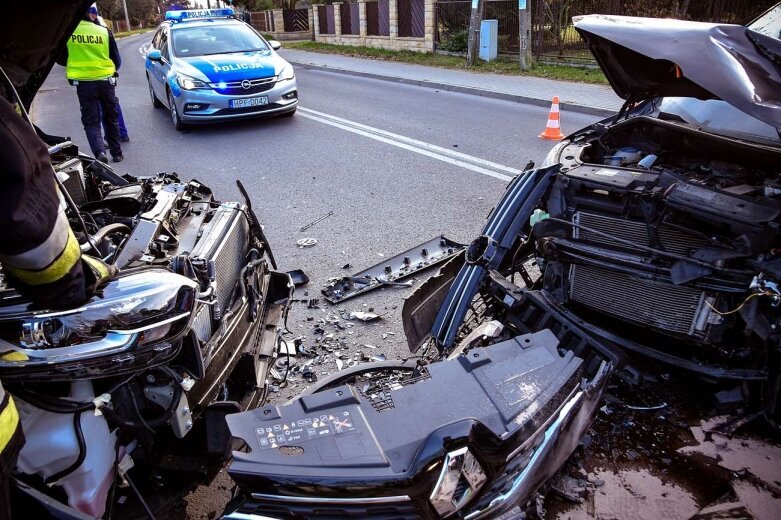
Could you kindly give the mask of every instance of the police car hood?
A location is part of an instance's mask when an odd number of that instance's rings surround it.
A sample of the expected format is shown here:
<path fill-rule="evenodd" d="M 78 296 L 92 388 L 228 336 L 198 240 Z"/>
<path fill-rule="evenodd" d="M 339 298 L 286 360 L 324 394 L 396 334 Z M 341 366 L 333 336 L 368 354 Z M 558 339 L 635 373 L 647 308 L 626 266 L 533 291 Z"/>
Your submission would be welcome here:
<path fill-rule="evenodd" d="M 606 15 L 588 15 L 574 18 L 574 25 L 589 47 L 616 93 L 623 98 L 638 100 L 660 97 L 690 97 L 702 99 L 721 99 L 748 114 L 777 128 L 781 128 L 781 43 L 777 34 L 770 36 L 740 25 L 703 23 L 668 19 L 641 18 Z"/>
<path fill-rule="evenodd" d="M 16 88 L 25 106 L 29 107 L 36 93 L 46 78 L 67 39 L 73 32 L 84 14 L 94 0 L 38 0 L 31 2 L 16 0 L 0 0 L 0 65 Z"/>
<path fill-rule="evenodd" d="M 177 68 L 186 74 L 189 74 L 211 83 L 242 81 L 246 79 L 255 79 L 276 76 L 284 66 L 284 62 L 271 51 L 253 51 L 242 53 L 231 53 L 177 58 Z"/>

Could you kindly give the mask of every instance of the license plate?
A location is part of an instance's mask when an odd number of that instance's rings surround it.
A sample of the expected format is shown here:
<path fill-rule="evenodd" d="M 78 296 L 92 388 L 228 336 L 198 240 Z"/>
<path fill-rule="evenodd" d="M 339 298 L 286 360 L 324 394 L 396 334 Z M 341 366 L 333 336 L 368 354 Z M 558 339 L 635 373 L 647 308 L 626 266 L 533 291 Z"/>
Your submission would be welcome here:
<path fill-rule="evenodd" d="M 259 106 L 268 105 L 268 96 L 262 96 L 261 97 L 238 99 L 234 99 L 230 100 L 230 108 L 242 108 Z"/>

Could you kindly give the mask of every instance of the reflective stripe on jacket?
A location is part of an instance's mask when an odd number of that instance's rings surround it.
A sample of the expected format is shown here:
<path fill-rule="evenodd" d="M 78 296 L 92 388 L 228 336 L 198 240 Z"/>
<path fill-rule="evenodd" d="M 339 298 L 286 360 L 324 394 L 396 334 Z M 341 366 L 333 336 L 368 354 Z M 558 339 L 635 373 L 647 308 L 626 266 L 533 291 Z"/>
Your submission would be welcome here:
<path fill-rule="evenodd" d="M 19 425 L 19 415 L 11 396 L 5 393 L 0 382 L 0 455 L 12 438 Z"/>
<path fill-rule="evenodd" d="M 79 245 L 65 214 L 65 204 L 57 190 L 53 170 L 46 147 L 27 122 L 19 116 L 12 105 L 0 96 L 0 164 L 4 165 L 0 173 L 0 258 L 6 282 L 39 306 L 62 308 L 81 304 L 88 298 L 88 287 L 94 277 L 85 278 Z"/>
<path fill-rule="evenodd" d="M 69 80 L 88 81 L 105 79 L 113 76 L 116 70 L 114 63 L 110 58 L 109 47 L 109 36 L 108 29 L 83 19 L 67 42 L 68 57 L 66 67 L 66 75 Z"/>

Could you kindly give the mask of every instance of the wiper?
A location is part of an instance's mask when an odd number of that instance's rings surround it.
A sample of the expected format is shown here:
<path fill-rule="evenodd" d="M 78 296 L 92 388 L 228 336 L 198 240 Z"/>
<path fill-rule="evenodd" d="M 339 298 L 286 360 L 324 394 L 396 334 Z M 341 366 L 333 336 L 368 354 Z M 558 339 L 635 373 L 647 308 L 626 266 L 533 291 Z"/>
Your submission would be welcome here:
<path fill-rule="evenodd" d="M 241 53 L 254 52 L 268 50 L 266 49 L 249 49 L 245 50 L 243 50 L 227 51 L 219 52 L 207 53 L 201 55 L 203 56 L 222 54 L 228 54 Z"/>

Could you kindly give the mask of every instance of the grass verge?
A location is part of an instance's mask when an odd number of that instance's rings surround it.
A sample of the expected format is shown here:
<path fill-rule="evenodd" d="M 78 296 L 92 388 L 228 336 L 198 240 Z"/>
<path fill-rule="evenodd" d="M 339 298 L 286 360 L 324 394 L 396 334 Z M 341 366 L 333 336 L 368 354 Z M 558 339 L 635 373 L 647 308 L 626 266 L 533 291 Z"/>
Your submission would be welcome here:
<path fill-rule="evenodd" d="M 567 66 L 535 64 L 530 71 L 521 71 L 517 61 L 503 58 L 490 62 L 479 61 L 473 68 L 466 68 L 464 57 L 407 51 L 396 51 L 359 46 L 338 45 L 307 41 L 301 42 L 284 42 L 284 48 L 303 50 L 313 52 L 345 55 L 355 57 L 407 63 L 453 69 L 467 70 L 474 72 L 494 73 L 510 75 L 539 77 L 577 82 L 599 84 L 608 84 L 607 80 L 599 69 L 595 69 Z"/>
<path fill-rule="evenodd" d="M 144 29 L 139 29 L 123 32 L 115 33 L 114 36 L 117 39 L 119 39 L 154 30 L 152 29 L 154 28 L 142 28 Z"/>

